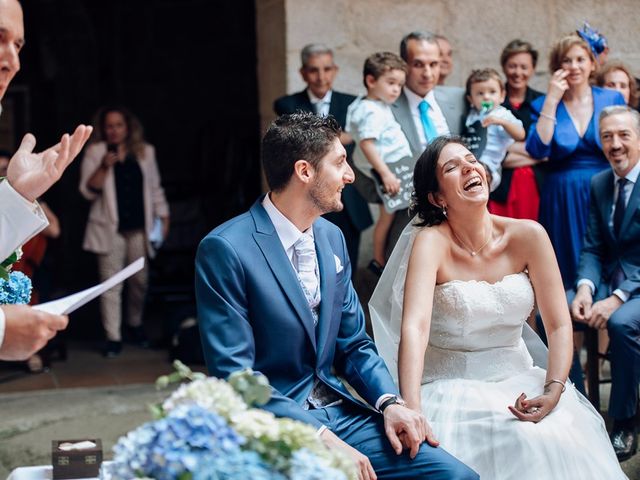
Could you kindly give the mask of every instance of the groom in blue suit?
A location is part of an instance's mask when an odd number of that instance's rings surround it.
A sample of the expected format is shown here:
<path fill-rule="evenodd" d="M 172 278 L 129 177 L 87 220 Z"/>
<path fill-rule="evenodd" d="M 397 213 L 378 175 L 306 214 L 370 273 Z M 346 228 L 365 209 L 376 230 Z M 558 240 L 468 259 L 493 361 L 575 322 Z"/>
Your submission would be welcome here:
<path fill-rule="evenodd" d="M 289 417 L 313 425 L 329 448 L 338 448 L 355 460 L 362 479 L 388 478 L 477 479 L 476 474 L 439 447 L 423 415 L 405 407 L 396 386 L 365 329 L 364 315 L 351 282 L 351 267 L 344 238 L 338 228 L 319 216 L 328 212 L 342 210 L 341 191 L 355 179 L 339 139 L 340 127 L 332 117 L 321 117 L 306 112 L 279 117 L 270 127 L 263 140 L 262 151 L 263 168 L 271 191 L 256 202 L 250 210 L 214 229 L 200 244 L 196 260 L 196 290 L 199 322 L 207 365 L 211 374 L 223 378 L 237 370 L 250 367 L 265 374 L 273 387 L 272 398 L 264 407 L 278 416 Z M 347 382 L 360 396 L 345 388 L 342 379 Z"/>
<path fill-rule="evenodd" d="M 574 299 L 570 298 L 572 315 L 575 321 L 585 323 L 594 328 L 607 329 L 609 334 L 612 384 L 608 414 L 614 421 L 611 439 L 618 458 L 624 461 L 637 452 L 636 414 L 638 403 L 638 388 L 640 380 L 640 136 L 640 113 L 625 106 L 613 106 L 604 108 L 599 117 L 600 135 L 603 152 L 613 168 L 593 177 L 591 184 L 591 199 L 587 231 L 579 262 L 577 288 Z"/>

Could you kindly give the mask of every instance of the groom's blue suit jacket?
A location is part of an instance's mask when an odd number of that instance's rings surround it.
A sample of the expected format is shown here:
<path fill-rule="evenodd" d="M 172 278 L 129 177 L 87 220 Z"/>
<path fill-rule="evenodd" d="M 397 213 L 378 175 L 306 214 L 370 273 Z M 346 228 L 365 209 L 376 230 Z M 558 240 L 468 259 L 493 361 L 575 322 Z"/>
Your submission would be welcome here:
<path fill-rule="evenodd" d="M 364 315 L 351 281 L 351 268 L 343 236 L 337 227 L 321 218 L 314 222 L 313 229 L 320 272 L 321 301 L 318 325 L 314 327 L 312 315 L 296 274 L 271 221 L 261 204 L 261 198 L 245 213 L 214 229 L 201 241 L 196 258 L 196 292 L 199 323 L 206 362 L 210 374 L 222 378 L 237 370 L 249 367 L 266 374 L 273 388 L 272 400 L 264 407 L 278 416 L 291 417 L 319 427 L 321 423 L 301 408 L 317 377 L 350 403 L 362 404 L 349 393 L 336 374 L 342 377 L 372 406 L 383 393 L 397 394 L 397 388 L 365 329 Z"/>
<path fill-rule="evenodd" d="M 577 279 L 585 278 L 591 280 L 596 287 L 596 298 L 601 299 L 609 295 L 609 283 L 614 270 L 620 265 L 627 279 L 619 285 L 620 289 L 628 292 L 633 296 L 640 296 L 640 181 L 636 182 L 630 195 L 618 237 L 614 234 L 610 227 L 610 219 L 614 197 L 614 175 L 610 169 L 594 176 L 591 181 L 590 205 L 588 225 L 579 265 Z"/>

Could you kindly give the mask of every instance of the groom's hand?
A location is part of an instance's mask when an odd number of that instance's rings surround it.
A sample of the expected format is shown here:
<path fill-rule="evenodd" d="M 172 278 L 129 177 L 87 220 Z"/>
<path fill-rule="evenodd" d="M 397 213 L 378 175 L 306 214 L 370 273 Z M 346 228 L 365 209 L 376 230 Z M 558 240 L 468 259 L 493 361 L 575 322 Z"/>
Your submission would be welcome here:
<path fill-rule="evenodd" d="M 327 428 L 320 435 L 320 437 L 326 446 L 331 449 L 337 449 L 341 451 L 354 461 L 358 472 L 358 480 L 376 480 L 377 477 L 373 468 L 368 458 L 364 455 L 343 441 Z"/>
<path fill-rule="evenodd" d="M 394 450 L 398 455 L 402 453 L 403 447 L 410 450 L 410 456 L 413 460 L 417 454 L 421 444 L 425 440 L 434 447 L 439 445 L 438 441 L 435 437 L 424 415 L 401 405 L 394 404 L 385 408 L 383 413 L 385 426 L 385 432 Z"/>

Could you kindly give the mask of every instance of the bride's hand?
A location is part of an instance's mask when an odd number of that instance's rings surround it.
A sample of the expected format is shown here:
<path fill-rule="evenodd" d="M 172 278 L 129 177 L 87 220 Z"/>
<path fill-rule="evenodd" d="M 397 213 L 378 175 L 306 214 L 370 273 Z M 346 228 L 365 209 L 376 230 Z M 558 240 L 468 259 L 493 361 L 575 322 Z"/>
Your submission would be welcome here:
<path fill-rule="evenodd" d="M 514 406 L 508 406 L 508 408 L 513 415 L 522 421 L 529 421 L 535 423 L 540 421 L 550 412 L 554 409 L 559 400 L 560 395 L 551 391 L 546 391 L 542 395 L 527 400 L 526 394 L 522 393 L 516 400 Z"/>

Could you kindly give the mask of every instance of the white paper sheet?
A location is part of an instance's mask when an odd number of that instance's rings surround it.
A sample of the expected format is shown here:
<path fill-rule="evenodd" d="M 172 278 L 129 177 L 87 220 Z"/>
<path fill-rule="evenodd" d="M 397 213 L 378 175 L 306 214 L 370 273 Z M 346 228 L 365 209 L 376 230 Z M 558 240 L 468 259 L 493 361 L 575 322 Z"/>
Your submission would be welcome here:
<path fill-rule="evenodd" d="M 141 257 L 102 283 L 90 288 L 59 299 L 34 306 L 33 308 L 53 314 L 68 314 L 74 311 L 139 271 L 144 267 L 145 258 Z"/>

